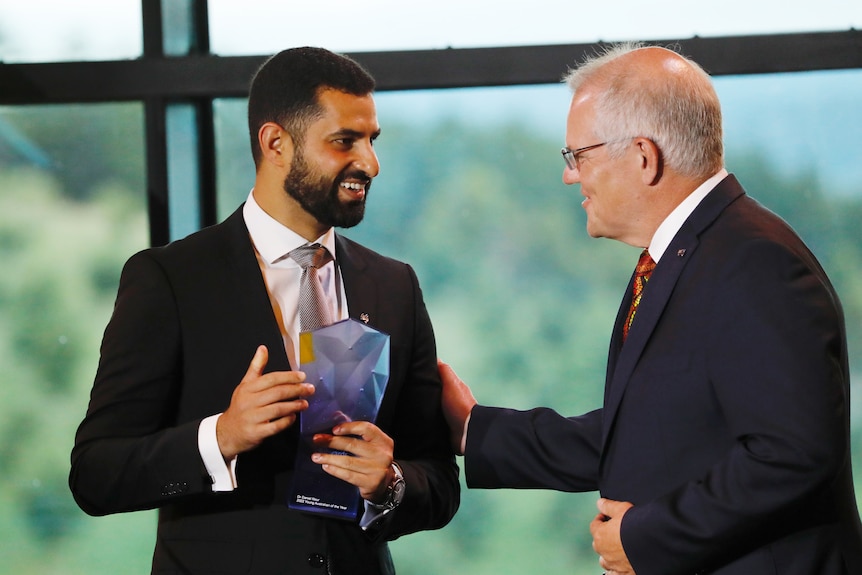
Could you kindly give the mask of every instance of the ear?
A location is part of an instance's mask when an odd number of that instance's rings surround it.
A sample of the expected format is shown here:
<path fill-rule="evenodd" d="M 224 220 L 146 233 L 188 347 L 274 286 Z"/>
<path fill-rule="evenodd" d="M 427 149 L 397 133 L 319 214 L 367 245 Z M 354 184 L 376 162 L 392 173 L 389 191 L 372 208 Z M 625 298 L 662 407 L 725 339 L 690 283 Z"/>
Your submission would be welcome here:
<path fill-rule="evenodd" d="M 291 164 L 294 151 L 294 145 L 291 137 L 279 124 L 272 122 L 267 122 L 260 127 L 258 134 L 258 140 L 262 155 L 264 161 L 268 162 L 280 167 L 290 166 Z"/>
<path fill-rule="evenodd" d="M 660 150 L 653 141 L 647 138 L 640 137 L 635 140 L 639 155 L 642 184 L 649 186 L 656 185 L 661 178 L 663 166 L 663 158 Z"/>

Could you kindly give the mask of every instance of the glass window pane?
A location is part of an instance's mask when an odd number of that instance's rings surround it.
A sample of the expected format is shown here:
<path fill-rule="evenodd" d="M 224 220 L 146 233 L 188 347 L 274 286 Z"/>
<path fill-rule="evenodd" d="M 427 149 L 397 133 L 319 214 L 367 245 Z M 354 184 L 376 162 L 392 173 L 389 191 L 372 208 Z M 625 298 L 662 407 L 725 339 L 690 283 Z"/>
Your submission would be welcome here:
<path fill-rule="evenodd" d="M 845 30 L 862 26 L 862 3 L 843 0 L 823 0 L 813 11 L 809 2 L 798 0 L 753 3 L 747 0 L 728 0 L 718 9 L 686 0 L 656 0 L 646 10 L 643 3 L 635 1 L 577 3 L 570 0 L 538 0 L 525 4 L 488 1 L 438 0 L 432 3 L 405 2 L 401 0 L 377 0 L 359 3 L 349 0 L 332 0 L 325 2 L 285 2 L 277 0 L 256 3 L 253 11 L 244 0 L 209 0 L 211 43 L 213 52 L 226 55 L 274 53 L 290 46 L 315 45 L 342 52 L 363 51 L 584 43 L 638 39 L 675 39 L 696 36 L 723 36 L 762 33 Z M 638 14 L 634 17 L 620 17 L 626 14 Z"/>
<path fill-rule="evenodd" d="M 193 105 L 184 103 L 176 103 L 166 106 L 166 138 L 168 161 L 168 177 L 169 231 L 171 240 L 178 239 L 200 229 L 200 217 L 201 205 L 199 193 L 200 186 L 199 173 L 197 120 L 196 111 Z"/>
<path fill-rule="evenodd" d="M 563 162 L 558 151 L 563 143 L 569 93 L 563 85 L 381 93 L 375 95 L 383 134 L 375 144 L 382 168 L 372 187 L 365 222 L 343 233 L 379 251 L 408 261 L 416 268 L 434 325 L 440 356 L 452 364 L 481 398 L 517 409 L 548 404 L 567 414 L 578 414 L 601 405 L 609 332 L 638 250 L 587 236 L 579 191 L 561 184 Z M 862 375 L 862 239 L 857 228 L 862 216 L 862 143 L 857 136 L 862 128 L 862 70 L 717 78 L 715 82 L 724 106 L 728 169 L 738 175 L 750 194 L 791 222 L 820 258 L 843 299 L 854 375 L 852 436 L 858 492 L 862 498 Z M 591 573 L 597 569 L 587 526 L 595 513 L 595 494 L 469 490 L 463 496 L 461 509 L 446 529 L 404 537 L 391 544 L 398 571 L 416 574 L 440 574 L 456 563 L 467 573 Z M 253 182 L 243 100 L 230 100 L 217 104 L 219 182 L 230 182 L 220 193 L 220 218 L 231 212 L 246 196 Z M 543 278 L 538 286 L 525 280 L 533 271 Z M 527 291 L 540 297 L 523 298 Z"/>
<path fill-rule="evenodd" d="M 164 39 L 164 51 L 167 56 L 179 56 L 188 55 L 193 47 L 193 26 L 194 16 L 193 3 L 197 0 L 173 0 L 166 2 L 162 2 L 162 24 Z"/>
<path fill-rule="evenodd" d="M 55 573 L 75 574 L 148 572 L 156 519 L 153 513 L 129 514 L 97 519 L 86 516 L 75 504 L 68 487 L 69 460 L 75 431 L 85 412 L 99 354 L 101 336 L 112 309 L 121 267 L 125 259 L 148 244 L 142 106 L 138 104 L 0 107 L 0 261 L 4 269 L 0 277 L 0 425 L 0 552 L 6 572 L 26 574 Z"/>
<path fill-rule="evenodd" d="M 862 142 L 859 137 L 862 126 L 862 71 L 848 70 L 764 75 L 718 77 L 715 84 L 724 107 L 724 127 L 726 134 L 728 155 L 738 161 L 731 168 L 739 169 L 740 165 L 752 163 L 752 158 L 758 155 L 768 159 L 775 171 L 802 179 L 808 177 L 814 178 L 823 193 L 833 197 L 860 194 L 862 181 Z"/>
<path fill-rule="evenodd" d="M 217 186 L 217 217 L 219 222 L 229 216 L 246 198 L 254 185 L 255 169 L 252 157 L 248 132 L 246 99 L 218 99 L 213 102 L 214 125 L 216 146 Z"/>
<path fill-rule="evenodd" d="M 28 0 L 24 1 L 4 0 L 0 5 L 0 60 L 9 63 L 63 61 L 88 61 L 130 59 L 139 57 L 143 54 L 141 0 L 77 0 L 70 2 L 59 0 Z"/>

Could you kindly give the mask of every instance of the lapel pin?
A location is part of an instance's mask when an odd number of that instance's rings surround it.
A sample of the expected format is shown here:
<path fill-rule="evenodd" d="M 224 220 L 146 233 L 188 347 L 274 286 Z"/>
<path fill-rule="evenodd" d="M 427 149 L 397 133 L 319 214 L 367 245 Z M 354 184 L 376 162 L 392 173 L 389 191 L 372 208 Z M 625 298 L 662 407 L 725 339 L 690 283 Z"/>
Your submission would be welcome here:
<path fill-rule="evenodd" d="M 360 320 L 366 324 L 368 324 L 370 319 L 369 315 L 368 314 L 363 312 L 363 313 L 360 314 Z"/>
<path fill-rule="evenodd" d="M 677 256 L 679 257 L 683 257 L 685 255 L 686 251 L 686 249 L 679 249 L 677 252 Z"/>

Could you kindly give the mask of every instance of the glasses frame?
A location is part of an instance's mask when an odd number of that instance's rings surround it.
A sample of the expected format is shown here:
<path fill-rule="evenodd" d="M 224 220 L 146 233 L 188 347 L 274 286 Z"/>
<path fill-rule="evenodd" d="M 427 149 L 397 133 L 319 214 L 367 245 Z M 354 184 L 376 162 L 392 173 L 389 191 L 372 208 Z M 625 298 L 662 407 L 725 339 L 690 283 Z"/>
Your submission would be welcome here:
<path fill-rule="evenodd" d="M 632 140 L 641 136 L 633 136 L 630 137 L 611 140 L 571 150 L 567 147 L 561 148 L 561 153 L 569 169 L 574 170 L 579 170 L 581 158 L 579 156 L 584 152 L 592 150 L 603 146 Z"/>
<path fill-rule="evenodd" d="M 580 161 L 581 161 L 580 155 L 585 152 L 601 147 L 609 143 L 608 141 L 596 144 L 586 146 L 572 150 L 567 147 L 561 148 L 561 153 L 568 168 L 572 170 L 579 170 Z"/>

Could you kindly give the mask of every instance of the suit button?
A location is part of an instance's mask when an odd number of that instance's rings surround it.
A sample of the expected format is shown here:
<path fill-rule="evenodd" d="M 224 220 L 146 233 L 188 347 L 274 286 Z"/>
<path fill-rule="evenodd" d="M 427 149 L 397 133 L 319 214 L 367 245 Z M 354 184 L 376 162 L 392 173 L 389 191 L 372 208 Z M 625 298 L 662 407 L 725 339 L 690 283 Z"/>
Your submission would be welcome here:
<path fill-rule="evenodd" d="M 166 497 L 171 496 L 182 494 L 188 491 L 189 486 L 187 482 L 179 482 L 175 483 L 168 483 L 162 487 L 161 495 Z"/>
<path fill-rule="evenodd" d="M 315 568 L 321 568 L 325 567 L 326 563 L 325 557 L 321 554 L 317 553 L 313 553 L 308 556 L 308 563 L 310 567 Z"/>

